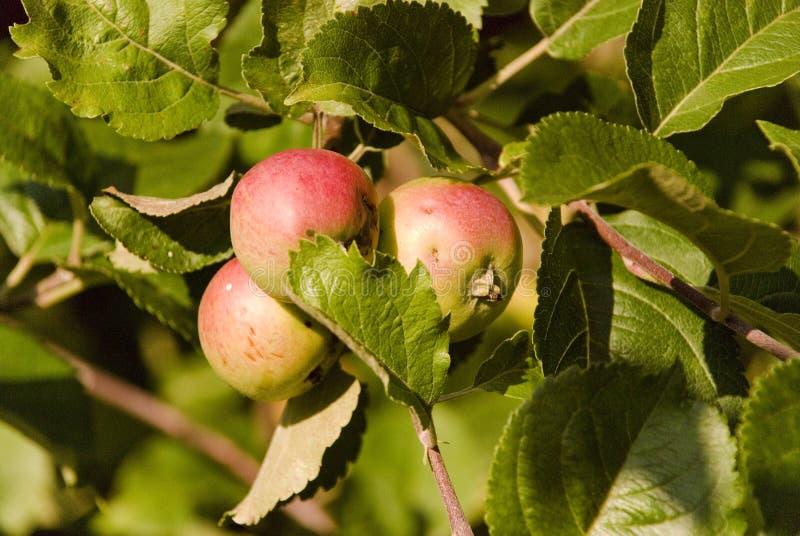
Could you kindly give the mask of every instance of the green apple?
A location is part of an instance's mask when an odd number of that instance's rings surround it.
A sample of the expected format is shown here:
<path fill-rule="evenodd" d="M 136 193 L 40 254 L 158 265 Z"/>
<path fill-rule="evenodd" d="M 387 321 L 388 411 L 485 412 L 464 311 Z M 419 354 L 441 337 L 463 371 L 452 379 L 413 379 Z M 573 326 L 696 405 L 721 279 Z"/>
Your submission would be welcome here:
<path fill-rule="evenodd" d="M 484 330 L 505 308 L 516 284 L 522 261 L 522 244 L 519 231 L 512 216 L 502 202 L 485 190 L 475 185 L 447 178 L 419 178 L 403 185 L 391 192 L 380 205 L 380 219 L 381 233 L 378 248 L 396 257 L 406 270 L 411 270 L 419 259 L 431 273 L 432 285 L 443 313 L 450 315 L 450 334 L 453 341 L 464 340 Z"/>
<path fill-rule="evenodd" d="M 198 327 L 201 346 L 211 366 L 220 377 L 243 394 L 254 399 L 274 401 L 287 399 L 305 392 L 321 380 L 344 348 L 332 334 L 293 305 L 277 301 L 260 290 L 242 268 L 238 260 L 232 259 L 216 273 L 205 290 L 199 306 Z"/>
<path fill-rule="evenodd" d="M 315 233 L 323 234 L 346 244 L 355 241 L 365 257 L 375 248 L 378 236 L 377 194 L 371 181 L 360 167 L 339 153 L 320 149 L 292 149 L 277 153 L 256 164 L 240 180 L 233 193 L 230 212 L 230 230 L 233 249 L 242 266 L 259 287 L 275 298 L 288 301 L 284 285 L 289 266 L 289 250 L 296 250 L 300 239 L 313 237 Z"/>

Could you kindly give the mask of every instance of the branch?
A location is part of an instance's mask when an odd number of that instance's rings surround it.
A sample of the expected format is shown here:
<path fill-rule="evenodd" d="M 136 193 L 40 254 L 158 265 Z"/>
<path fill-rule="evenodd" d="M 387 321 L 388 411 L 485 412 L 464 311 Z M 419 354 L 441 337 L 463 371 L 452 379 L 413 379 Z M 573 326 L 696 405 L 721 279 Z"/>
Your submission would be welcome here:
<path fill-rule="evenodd" d="M 633 262 L 656 279 L 682 296 L 714 321 L 721 323 L 755 345 L 774 355 L 783 361 L 793 358 L 800 358 L 800 353 L 774 339 L 761 330 L 755 328 L 740 318 L 732 314 L 723 317 L 721 306 L 716 302 L 708 298 L 673 274 L 637 248 L 621 235 L 609 224 L 593 211 L 586 201 L 581 200 L 570 203 L 569 207 L 579 212 L 591 222 L 602 239 L 623 257 Z"/>
<path fill-rule="evenodd" d="M 423 428 L 418 415 L 411 409 L 411 417 L 417 435 L 425 450 L 425 455 L 430 464 L 431 470 L 435 479 L 448 516 L 452 535 L 457 536 L 473 536 L 473 532 L 455 492 L 437 443 L 434 426 L 431 418 L 429 428 Z"/>
<path fill-rule="evenodd" d="M 52 342 L 45 341 L 46 345 L 77 370 L 77 379 L 91 396 L 126 413 L 168 436 L 178 440 L 221 465 L 232 474 L 248 485 L 254 481 L 259 469 L 258 462 L 229 439 L 215 431 L 193 420 L 177 409 L 153 396 L 148 392 L 99 369 Z M 283 507 L 284 512 L 302 526 L 319 533 L 331 533 L 335 528 L 335 524 L 328 514 L 315 502 L 294 500 Z"/>
<path fill-rule="evenodd" d="M 0 292 L 0 310 L 8 311 L 29 305 L 34 305 L 41 308 L 46 308 L 67 299 L 88 288 L 105 280 L 104 276 L 88 277 L 79 277 L 69 270 L 58 267 L 54 272 L 42 279 L 32 288 L 16 296 L 7 297 L 8 292 Z"/>

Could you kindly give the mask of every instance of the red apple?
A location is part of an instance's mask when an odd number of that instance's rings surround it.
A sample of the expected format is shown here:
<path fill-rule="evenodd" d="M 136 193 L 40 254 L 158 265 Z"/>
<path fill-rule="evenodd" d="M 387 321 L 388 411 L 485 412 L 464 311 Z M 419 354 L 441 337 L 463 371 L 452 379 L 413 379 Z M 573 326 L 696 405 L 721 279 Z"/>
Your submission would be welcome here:
<path fill-rule="evenodd" d="M 443 313 L 450 313 L 450 334 L 453 341 L 464 340 L 482 331 L 504 310 L 515 287 L 522 260 L 522 245 L 519 231 L 513 218 L 502 202 L 485 190 L 475 185 L 446 178 L 420 178 L 402 185 L 389 194 L 380 207 L 381 234 L 378 249 L 396 257 L 406 270 L 411 270 L 420 259 L 432 276 L 432 285 Z"/>
<path fill-rule="evenodd" d="M 218 375 L 237 390 L 254 399 L 276 401 L 299 395 L 318 383 L 341 352 L 342 346 L 332 334 L 293 305 L 280 302 L 267 295 L 254 284 L 236 259 L 231 259 L 215 274 L 204 293 L 199 306 L 198 327 L 201 345 L 210 364 Z"/>
<path fill-rule="evenodd" d="M 277 299 L 288 300 L 282 284 L 289 267 L 289 251 L 297 249 L 299 240 L 312 237 L 316 233 L 327 235 L 346 244 L 355 241 L 364 255 L 370 254 L 376 245 L 378 237 L 377 195 L 371 181 L 360 167 L 339 153 L 321 149 L 293 149 L 280 152 L 258 163 L 245 174 L 234 190 L 231 203 L 230 228 L 233 249 L 246 272 L 266 292 Z"/>

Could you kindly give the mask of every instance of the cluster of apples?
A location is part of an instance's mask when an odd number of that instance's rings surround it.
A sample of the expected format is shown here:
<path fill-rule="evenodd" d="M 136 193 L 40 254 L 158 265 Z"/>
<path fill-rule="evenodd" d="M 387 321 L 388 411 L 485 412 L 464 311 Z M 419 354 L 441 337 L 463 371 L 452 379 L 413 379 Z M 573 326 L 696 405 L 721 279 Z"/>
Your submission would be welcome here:
<path fill-rule="evenodd" d="M 406 183 L 389 194 L 379 206 L 373 183 L 359 166 L 338 153 L 321 149 L 293 149 L 274 154 L 251 168 L 236 186 L 231 200 L 230 229 L 235 258 L 227 262 L 214 276 L 205 291 L 199 307 L 198 324 L 201 346 L 215 373 L 239 391 L 254 399 L 276 401 L 299 395 L 319 382 L 344 349 L 336 337 L 288 300 L 285 277 L 289 269 L 289 251 L 299 248 L 299 241 L 323 233 L 347 246 L 354 241 L 367 260 L 375 248 L 392 255 L 409 271 L 421 260 L 431 274 L 434 290 L 443 314 L 450 314 L 450 335 L 453 342 L 477 335 L 502 312 L 513 290 L 521 264 L 521 237 L 512 216 L 500 201 L 478 186 L 448 178 L 422 178 Z"/>

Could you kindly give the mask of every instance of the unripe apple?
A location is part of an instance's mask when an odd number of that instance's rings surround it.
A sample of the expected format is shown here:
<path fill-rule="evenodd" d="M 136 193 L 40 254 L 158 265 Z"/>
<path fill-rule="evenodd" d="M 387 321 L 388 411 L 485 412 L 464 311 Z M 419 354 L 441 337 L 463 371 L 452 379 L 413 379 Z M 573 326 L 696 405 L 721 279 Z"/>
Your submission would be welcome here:
<path fill-rule="evenodd" d="M 293 305 L 280 302 L 267 295 L 254 284 L 236 259 L 231 259 L 216 273 L 205 290 L 199 306 L 198 327 L 201 346 L 211 366 L 220 377 L 243 394 L 255 399 L 273 401 L 282 400 L 301 394 L 320 381 L 341 352 L 342 346 L 332 334 Z"/>
<path fill-rule="evenodd" d="M 377 197 L 373 184 L 361 168 L 347 158 L 335 152 L 321 149 L 292 149 L 277 153 L 258 163 L 245 174 L 234 190 L 230 212 L 230 230 L 233 249 L 246 272 L 265 292 L 278 299 L 287 300 L 282 281 L 289 269 L 289 251 L 297 249 L 301 238 L 310 238 L 316 233 L 327 235 L 346 244 L 355 241 L 364 256 L 370 254 L 377 244 L 378 234 Z"/>
<path fill-rule="evenodd" d="M 475 185 L 446 178 L 418 178 L 392 191 L 380 205 L 381 234 L 378 249 L 396 257 L 406 270 L 411 270 L 419 259 L 431 274 L 433 287 L 443 314 L 450 314 L 450 335 L 452 341 L 464 340 L 482 331 L 504 310 L 515 287 L 522 260 L 522 246 L 520 234 L 512 216 L 503 204 L 487 191 Z"/>

